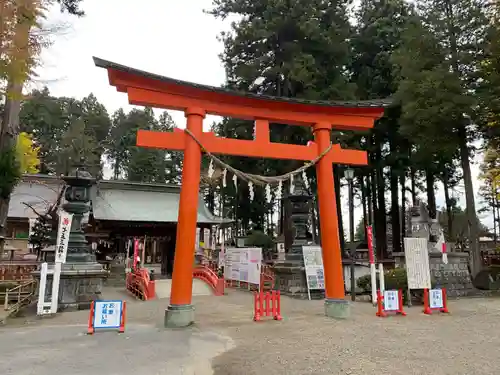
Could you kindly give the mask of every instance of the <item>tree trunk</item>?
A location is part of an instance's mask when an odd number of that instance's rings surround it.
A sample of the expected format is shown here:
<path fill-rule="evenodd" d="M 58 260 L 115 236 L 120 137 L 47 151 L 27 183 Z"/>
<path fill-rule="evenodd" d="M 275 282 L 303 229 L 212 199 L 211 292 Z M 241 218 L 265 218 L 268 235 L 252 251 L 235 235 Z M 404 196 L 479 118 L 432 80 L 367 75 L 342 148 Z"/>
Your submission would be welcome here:
<path fill-rule="evenodd" d="M 344 254 L 345 244 L 344 232 L 342 216 L 341 203 L 341 187 L 340 174 L 338 171 L 338 167 L 334 166 L 335 193 L 337 209 L 337 213 L 339 233 L 340 243 L 341 249 L 341 253 Z"/>
<path fill-rule="evenodd" d="M 361 191 L 361 196 L 363 216 L 363 231 L 365 234 L 365 240 L 367 239 L 366 230 L 366 226 L 367 228 L 369 218 L 368 217 L 368 207 L 366 189 L 365 181 L 364 177 L 360 177 L 359 180 Z"/>
<path fill-rule="evenodd" d="M 471 271 L 472 277 L 475 277 L 482 268 L 482 259 L 478 242 L 479 231 L 476 210 L 469 156 L 469 148 L 467 144 L 467 138 L 466 119 L 462 118 L 457 125 L 457 136 L 459 144 L 460 156 L 465 189 L 466 203 L 466 212 L 469 228 L 468 235 L 470 243 L 471 265 Z M 448 34 L 450 43 L 451 63 L 455 73 L 459 74 L 460 58 L 459 54 L 457 28 L 455 24 L 455 19 L 456 15 L 452 4 L 449 1 L 444 3 L 446 15 L 446 21 L 448 28 Z"/>
<path fill-rule="evenodd" d="M 398 176 L 394 168 L 391 168 L 390 180 L 391 198 L 391 215 L 392 237 L 392 252 L 401 252 L 401 230 L 400 219 L 399 196 L 399 189 Z"/>
<path fill-rule="evenodd" d="M 22 84 L 10 84 L 8 89 L 9 97 L 5 103 L 3 117 L 0 123 L 0 152 L 5 152 L 15 147 L 19 129 L 20 98 L 22 94 Z M 10 195 L 7 199 L 0 199 L 0 253 L 3 253 L 5 243 L 4 239 L 7 235 L 6 230 L 10 199 Z"/>
<path fill-rule="evenodd" d="M 372 225 L 373 223 L 373 207 L 372 178 L 371 173 L 369 173 L 366 178 L 366 190 L 367 210 L 367 219 L 368 225 Z"/>
<path fill-rule="evenodd" d="M 449 194 L 448 181 L 448 177 L 446 173 L 444 174 L 443 183 L 445 197 L 446 211 L 447 215 L 448 237 L 447 239 L 450 241 L 454 240 L 453 231 L 453 222 L 452 203 Z"/>
<path fill-rule="evenodd" d="M 471 256 L 471 269 L 472 275 L 474 278 L 482 268 L 482 260 L 478 243 L 478 222 L 476 214 L 474 194 L 469 157 L 469 149 L 467 145 L 467 141 L 465 125 L 460 127 L 458 137 L 459 141 L 461 164 L 465 188 L 466 204 L 466 212 L 468 221 L 469 229 L 470 252 Z"/>
<path fill-rule="evenodd" d="M 387 218 L 385 198 L 385 183 L 383 173 L 383 168 L 377 165 L 376 172 L 377 205 L 377 207 L 375 218 L 375 232 L 376 238 L 377 256 L 379 260 L 387 259 Z M 376 157 L 379 162 L 381 159 L 381 153 L 379 147 L 376 152 Z"/>
<path fill-rule="evenodd" d="M 434 183 L 435 181 L 434 176 L 428 168 L 425 172 L 426 180 L 426 185 L 428 205 L 428 209 L 430 218 L 435 219 L 436 217 L 436 200 L 434 187 Z"/>
<path fill-rule="evenodd" d="M 411 192 L 412 206 L 416 206 L 417 204 L 416 184 L 416 172 L 414 167 L 410 165 L 410 178 L 411 188 L 410 186 Z M 411 147 L 408 148 L 409 156 L 410 161 L 412 158 L 412 154 Z"/>
<path fill-rule="evenodd" d="M 406 236 L 406 179 L 405 172 L 403 172 L 400 177 L 401 195 L 401 217 L 400 221 L 401 225 L 401 229 L 400 231 L 401 235 L 400 240 L 401 238 L 401 251 L 404 251 L 404 239 Z"/>
<path fill-rule="evenodd" d="M 495 206 L 495 200 L 493 196 L 492 212 L 493 216 L 494 233 L 493 231 L 494 241 L 495 246 L 497 242 L 497 229 L 496 222 L 497 220 Z"/>

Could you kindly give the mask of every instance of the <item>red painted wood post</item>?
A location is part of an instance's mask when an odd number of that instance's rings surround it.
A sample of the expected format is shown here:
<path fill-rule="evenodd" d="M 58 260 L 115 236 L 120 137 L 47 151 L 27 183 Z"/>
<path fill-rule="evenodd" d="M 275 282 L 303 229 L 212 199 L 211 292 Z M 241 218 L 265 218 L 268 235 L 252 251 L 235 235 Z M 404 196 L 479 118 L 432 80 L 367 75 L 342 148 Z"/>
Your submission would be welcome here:
<path fill-rule="evenodd" d="M 383 307 L 383 298 L 381 294 L 380 290 L 377 290 L 377 311 L 376 316 L 383 317 L 387 316 L 386 315 L 386 314 Z"/>
<path fill-rule="evenodd" d="M 445 313 L 449 313 L 447 301 L 447 292 L 445 288 L 443 288 L 442 291 L 443 305 L 443 309 L 442 307 L 441 312 Z"/>
<path fill-rule="evenodd" d="M 93 334 L 95 330 L 94 329 L 94 301 L 91 302 L 89 317 L 88 326 L 88 330 L 87 334 L 91 335 Z"/>
<path fill-rule="evenodd" d="M 123 301 L 122 304 L 122 312 L 120 324 L 119 331 L 119 333 L 124 333 L 125 331 L 126 312 L 126 301 Z"/>
<path fill-rule="evenodd" d="M 428 289 L 424 289 L 424 308 L 423 312 L 428 315 L 432 314 L 432 311 L 430 307 L 429 298 L 429 291 Z"/>
<path fill-rule="evenodd" d="M 402 290 L 398 290 L 399 307 L 398 312 L 400 314 L 403 316 L 406 316 L 406 312 L 404 311 L 403 298 L 403 294 Z"/>
<path fill-rule="evenodd" d="M 259 307 L 260 307 L 261 300 L 260 295 L 257 291 L 255 294 L 254 292 L 254 321 L 260 321 L 260 315 L 261 311 Z"/>

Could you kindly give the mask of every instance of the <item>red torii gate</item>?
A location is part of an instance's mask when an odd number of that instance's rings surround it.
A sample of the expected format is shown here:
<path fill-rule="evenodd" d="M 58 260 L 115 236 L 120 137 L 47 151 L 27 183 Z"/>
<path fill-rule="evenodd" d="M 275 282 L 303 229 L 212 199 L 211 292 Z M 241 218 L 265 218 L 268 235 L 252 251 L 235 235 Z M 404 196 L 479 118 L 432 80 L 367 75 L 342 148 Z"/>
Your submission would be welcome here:
<path fill-rule="evenodd" d="M 367 130 L 373 127 L 374 121 L 383 115 L 384 101 L 370 102 L 322 102 L 282 98 L 239 92 L 177 80 L 149 73 L 94 57 L 95 66 L 107 69 L 110 84 L 116 87 L 118 91 L 127 93 L 130 104 L 184 111 L 187 121 L 187 128 L 206 150 L 214 154 L 312 161 L 331 146 L 331 128 L 349 130 Z M 170 133 L 139 130 L 137 136 L 137 146 L 184 151 L 184 156 L 173 277 L 170 304 L 165 314 L 165 326 L 183 327 L 194 323 L 194 309 L 192 305 L 192 285 L 201 161 L 202 152 L 200 146 L 191 136 L 181 130 Z M 365 151 L 343 149 L 338 145 L 333 145 L 329 152 L 324 155 L 316 165 L 322 249 L 325 277 L 325 312 L 327 316 L 343 318 L 349 316 L 348 303 L 344 298 L 344 285 L 336 206 L 332 163 L 352 165 L 367 165 L 367 156 Z M 211 132 L 203 132 L 202 126 L 206 113 L 255 121 L 255 137 L 254 141 L 220 138 Z M 315 142 L 310 142 L 307 146 L 275 143 L 270 141 L 269 122 L 312 127 Z"/>

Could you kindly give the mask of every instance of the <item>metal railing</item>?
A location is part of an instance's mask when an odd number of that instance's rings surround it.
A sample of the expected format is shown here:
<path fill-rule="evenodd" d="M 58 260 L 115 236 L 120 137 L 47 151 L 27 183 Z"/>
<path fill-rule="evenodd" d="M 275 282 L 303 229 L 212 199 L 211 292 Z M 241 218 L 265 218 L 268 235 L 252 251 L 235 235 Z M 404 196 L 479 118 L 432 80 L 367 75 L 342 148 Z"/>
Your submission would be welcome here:
<path fill-rule="evenodd" d="M 30 303 L 32 298 L 36 291 L 36 280 L 30 280 L 20 284 L 12 288 L 8 289 L 4 292 L 0 292 L 0 295 L 3 295 L 4 299 L 4 310 L 13 313 L 17 312 L 22 307 Z"/>

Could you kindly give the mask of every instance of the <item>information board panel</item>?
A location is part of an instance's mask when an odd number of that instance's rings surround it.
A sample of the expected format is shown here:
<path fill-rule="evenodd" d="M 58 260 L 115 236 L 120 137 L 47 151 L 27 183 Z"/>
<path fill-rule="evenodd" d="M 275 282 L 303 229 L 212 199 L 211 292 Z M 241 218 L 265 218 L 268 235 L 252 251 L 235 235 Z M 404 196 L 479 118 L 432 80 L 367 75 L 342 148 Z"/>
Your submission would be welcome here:
<path fill-rule="evenodd" d="M 303 257 L 308 290 L 324 290 L 325 286 L 324 277 L 324 270 L 323 265 L 322 252 L 321 247 L 317 246 L 302 246 L 303 253 Z"/>
<path fill-rule="evenodd" d="M 404 238 L 405 252 L 407 277 L 408 281 L 408 289 L 431 289 L 431 280 L 429 264 L 428 247 L 428 242 L 426 238 Z"/>
<path fill-rule="evenodd" d="M 260 281 L 262 257 L 262 248 L 227 248 L 225 251 L 225 266 L 224 268 L 225 278 L 229 280 L 238 281 L 253 284 L 260 285 Z"/>

